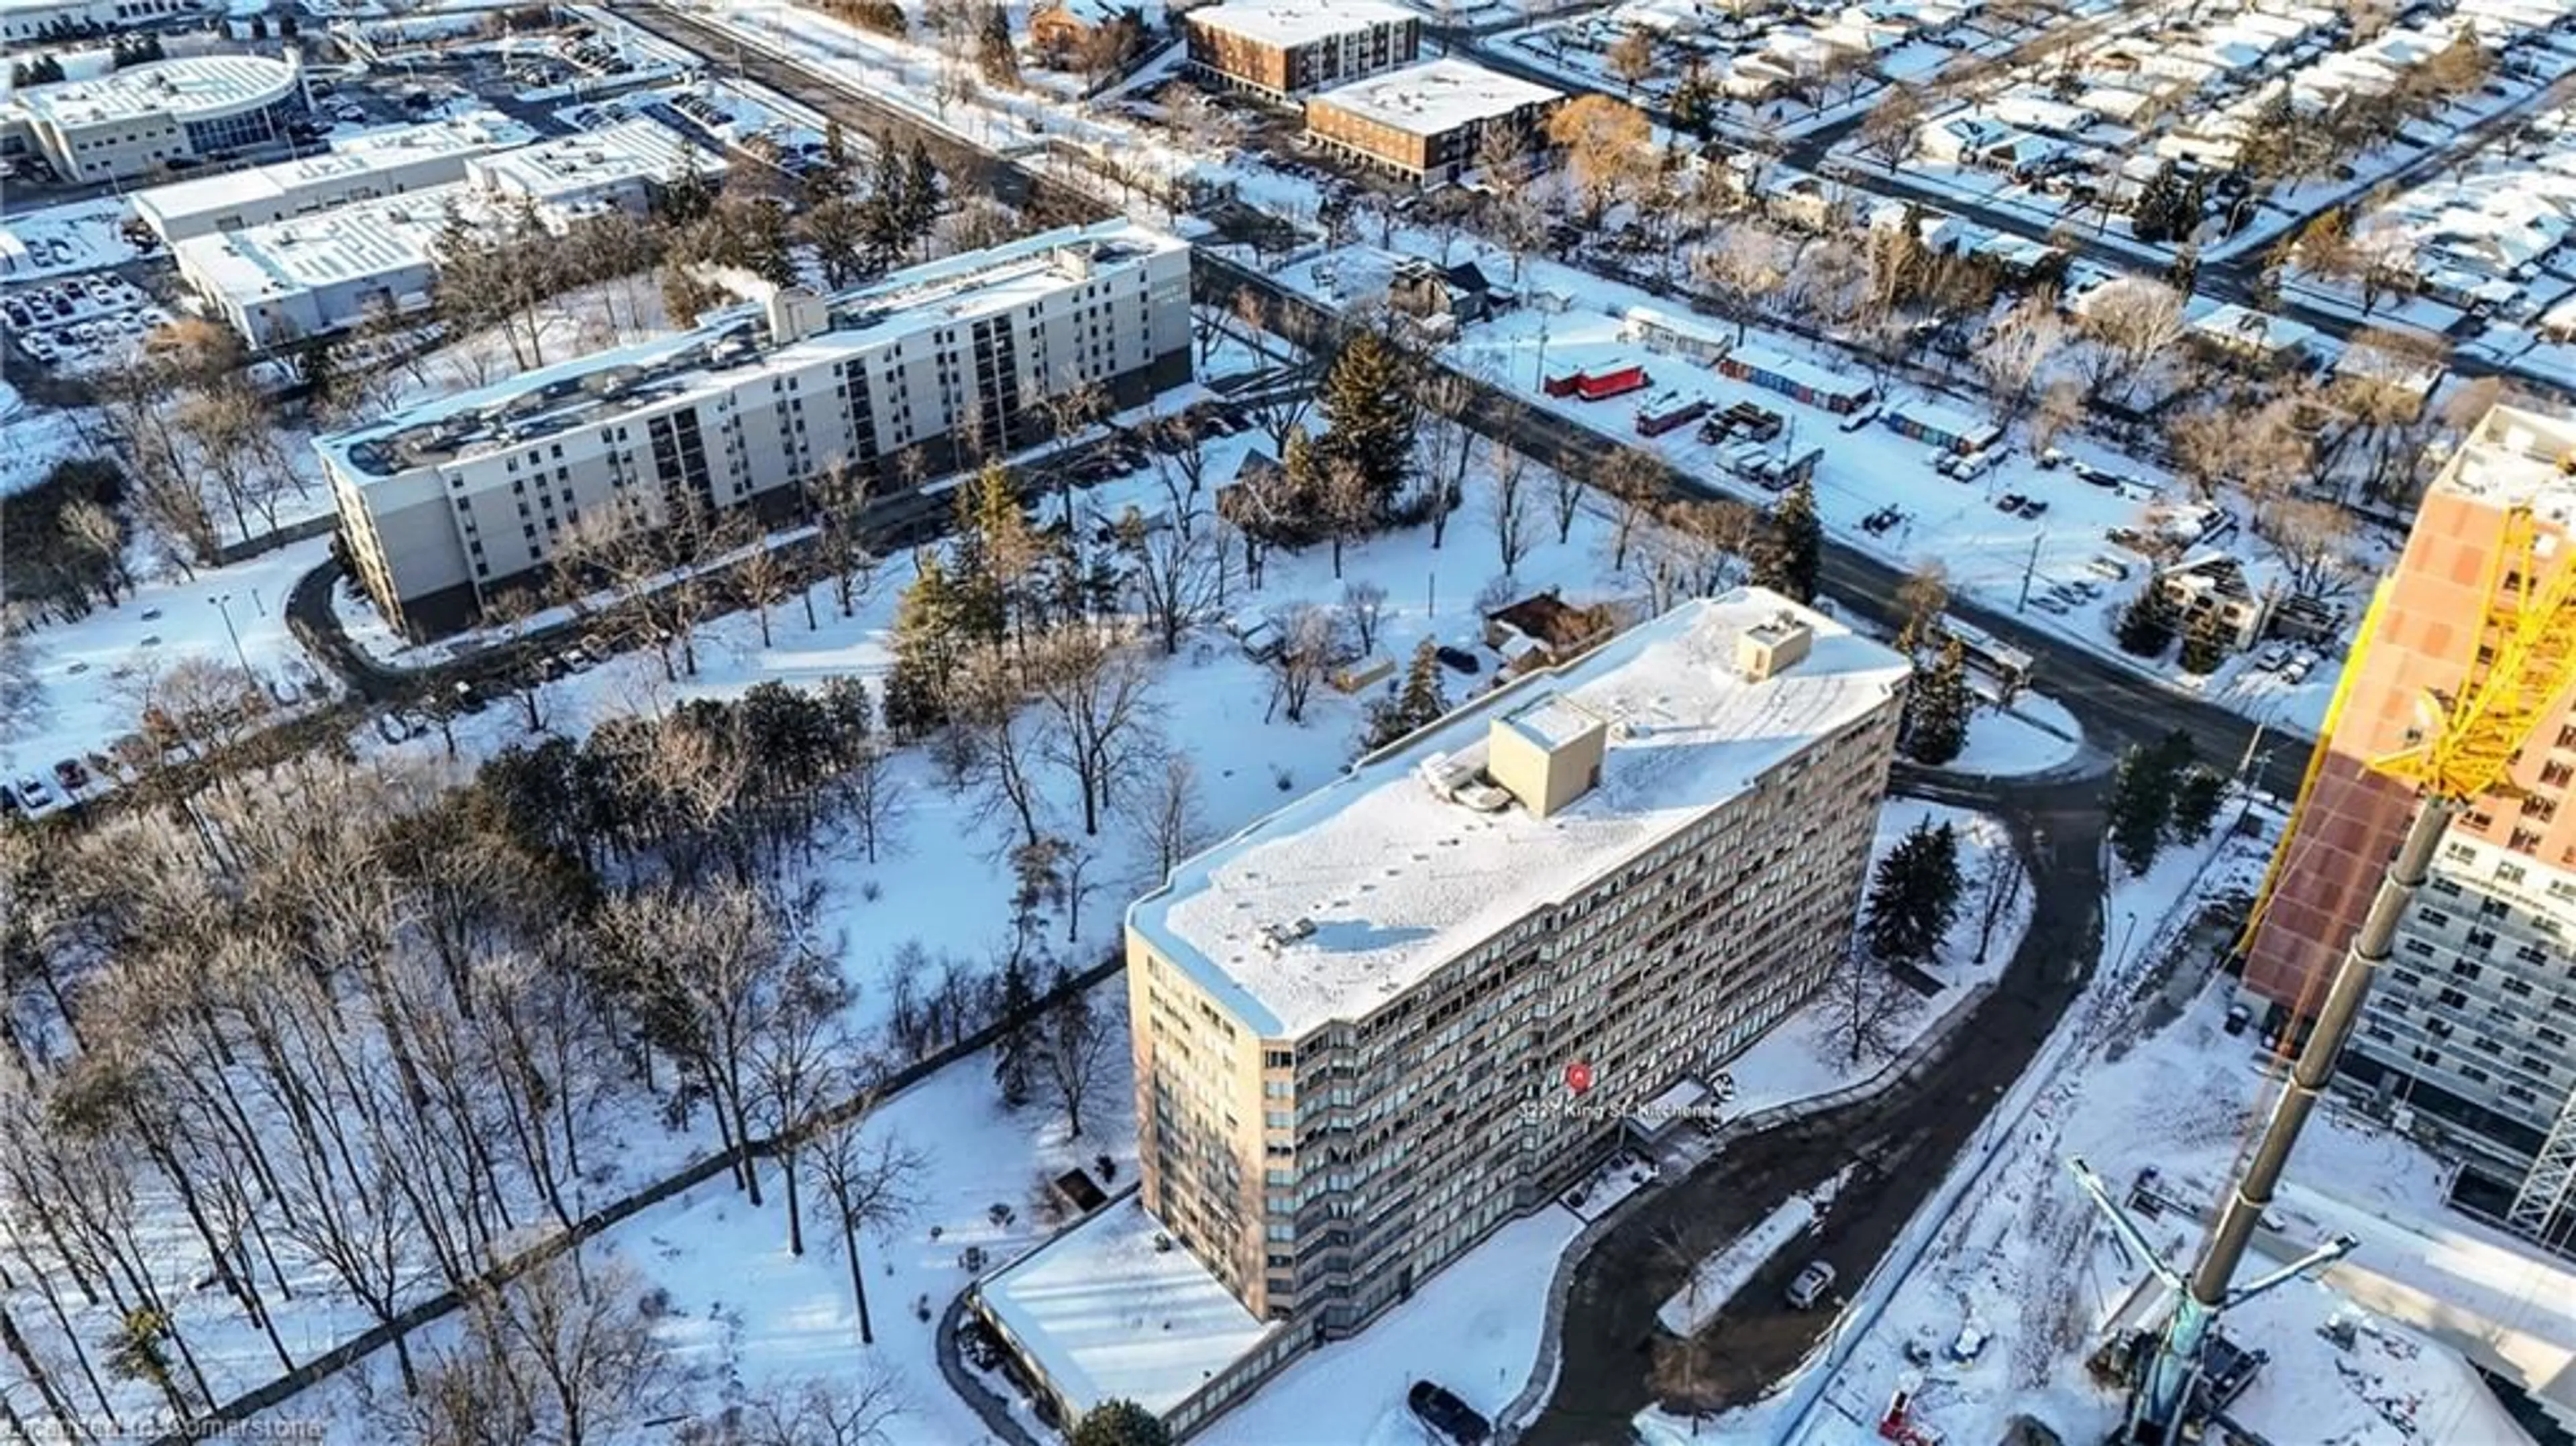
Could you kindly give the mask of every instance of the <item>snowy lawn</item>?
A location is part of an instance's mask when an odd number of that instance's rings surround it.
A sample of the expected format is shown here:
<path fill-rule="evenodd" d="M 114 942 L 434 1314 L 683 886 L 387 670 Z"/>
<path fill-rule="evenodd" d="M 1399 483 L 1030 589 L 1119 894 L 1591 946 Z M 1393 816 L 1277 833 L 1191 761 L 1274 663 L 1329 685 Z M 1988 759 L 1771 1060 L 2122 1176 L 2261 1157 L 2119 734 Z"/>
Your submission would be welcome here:
<path fill-rule="evenodd" d="M 1874 867 L 1908 831 L 1925 821 L 1951 824 L 1959 836 L 1961 874 L 1966 883 L 1961 914 L 1925 971 L 1947 987 L 1899 1016 L 1883 1039 L 1899 1055 L 1944 1022 L 1979 988 L 2002 974 L 2029 923 L 2034 897 L 2027 882 L 2020 882 L 1998 910 L 1982 959 L 1978 953 L 1987 878 L 2008 847 L 2008 835 L 1999 820 L 1972 811 L 1918 799 L 1891 796 L 1882 807 L 1872 855 Z M 1736 1088 L 1728 1112 L 1736 1117 L 1806 1101 L 1861 1083 L 1884 1070 L 1891 1056 L 1870 1050 L 1853 1057 L 1846 1006 L 1830 983 L 1816 997 L 1731 1061 L 1726 1069 Z"/>
<path fill-rule="evenodd" d="M 329 538 L 309 539 L 187 580 L 150 580 L 117 608 L 98 611 L 76 621 L 39 627 L 26 636 L 40 699 L 15 730 L 0 730 L 0 773 L 42 772 L 49 778 L 57 759 L 81 757 L 138 728 L 144 692 L 155 676 L 183 660 L 198 659 L 236 669 L 246 663 L 270 687 L 301 695 L 324 678 L 286 624 L 284 602 L 295 580 L 327 557 Z M 239 653 L 226 629 L 226 615 L 239 639 Z"/>
<path fill-rule="evenodd" d="M 1949 771 L 1986 777 L 2002 777 L 2042 773 L 2063 766 L 2081 755 L 2084 745 L 2080 725 L 2060 704 L 2039 695 L 2024 693 L 2007 708 L 1999 709 L 1988 703 L 1978 708 L 1972 719 L 1967 744 L 1961 754 L 1944 767 Z"/>

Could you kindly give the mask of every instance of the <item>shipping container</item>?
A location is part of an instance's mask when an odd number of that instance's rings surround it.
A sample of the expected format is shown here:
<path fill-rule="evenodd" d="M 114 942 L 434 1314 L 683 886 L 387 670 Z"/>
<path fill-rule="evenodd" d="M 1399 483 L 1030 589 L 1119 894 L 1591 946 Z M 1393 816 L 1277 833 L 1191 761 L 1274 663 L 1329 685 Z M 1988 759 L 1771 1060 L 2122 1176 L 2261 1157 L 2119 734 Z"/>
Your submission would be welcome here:
<path fill-rule="evenodd" d="M 1706 415 L 1712 406 L 1706 397 L 1676 390 L 1660 393 L 1640 405 L 1635 420 L 1635 430 L 1642 436 L 1658 436 Z"/>

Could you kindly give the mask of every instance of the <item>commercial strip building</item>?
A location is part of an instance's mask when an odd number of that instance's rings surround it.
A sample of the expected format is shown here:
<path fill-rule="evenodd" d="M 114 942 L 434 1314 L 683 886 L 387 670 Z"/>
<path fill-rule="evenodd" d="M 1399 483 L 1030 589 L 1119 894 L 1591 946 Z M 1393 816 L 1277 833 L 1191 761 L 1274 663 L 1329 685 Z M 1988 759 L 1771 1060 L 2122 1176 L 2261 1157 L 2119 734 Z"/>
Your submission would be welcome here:
<path fill-rule="evenodd" d="M 345 205 L 405 194 L 466 179 L 468 159 L 487 152 L 525 145 L 535 139 L 534 131 L 493 111 L 480 111 L 443 120 L 364 133 L 334 143 L 329 151 L 268 165 L 152 187 L 135 193 L 131 202 L 138 216 L 168 245 L 201 235 L 238 230 Z"/>
<path fill-rule="evenodd" d="M 1199 79 L 1219 87 L 1247 91 L 1280 102 L 1414 62 L 1418 55 L 1422 22 L 1418 13 L 1383 0 L 1224 0 L 1183 14 L 1190 64 Z"/>
<path fill-rule="evenodd" d="M 408 409 L 363 428 L 316 439 L 358 580 L 393 627 L 418 640 L 468 626 L 493 594 L 537 581 L 577 527 L 661 527 L 680 514 L 751 506 L 779 516 L 798 510 L 806 480 L 842 463 L 893 477 L 904 454 L 919 454 L 927 477 L 952 468 L 967 430 L 989 451 L 1013 450 L 1045 436 L 1044 399 L 1089 382 L 1122 408 L 1190 378 L 1189 254 L 1185 243 L 1125 222 L 1061 229 L 910 269 L 827 299 L 787 289 L 668 338 L 574 360 Z"/>
<path fill-rule="evenodd" d="M 1848 945 L 1893 748 L 1907 663 L 1892 651 L 1766 590 L 1744 589 L 1684 604 L 1556 667 L 1531 672 L 1364 760 L 1340 778 L 1181 865 L 1127 915 L 1127 970 L 1144 1210 L 1255 1322 L 1288 1323 L 1222 1369 L 1201 1365 L 1165 1416 L 1176 1431 L 1191 1429 L 1312 1344 L 1356 1331 L 1510 1218 L 1543 1205 L 1607 1154 L 1642 1109 L 1712 1075 L 1818 989 Z M 1061 1404 L 1082 1409 L 1064 1340 L 1028 1341 L 1041 1323 L 1005 1308 L 1025 1261 L 985 1285 L 986 1310 Z"/>
<path fill-rule="evenodd" d="M 1517 157 L 1541 141 L 1548 115 L 1565 99 L 1561 91 L 1445 57 L 1347 84 L 1307 99 L 1305 110 L 1308 133 L 1327 147 L 1419 185 L 1451 181 L 1505 147 Z"/>
<path fill-rule="evenodd" d="M 2545 1185 L 2558 1239 L 2570 1226 L 2564 1179 L 2544 1180 L 2531 1169 L 2546 1140 L 2576 1128 L 2576 964 L 2571 964 L 2571 929 L 2576 929 L 2576 705 L 2565 699 L 2528 741 L 2512 774 L 2516 793 L 2485 798 L 2453 821 L 2415 906 L 2407 912 L 2340 1066 L 2342 1080 L 2436 1129 L 2466 1156 L 2454 1198 L 2500 1216 L 2528 1182 Z M 2510 508 L 2529 507 L 2550 544 L 2533 555 L 2545 567 L 2566 568 L 2576 507 L 2576 421 L 2499 407 L 2473 433 L 2423 499 L 2406 549 L 2381 586 L 2374 623 L 2351 661 L 2311 790 L 2289 833 L 2266 911 L 2251 939 L 2241 988 L 2269 1034 L 2304 1029 L 2364 914 L 2415 803 L 2411 788 L 2364 766 L 2404 747 L 2421 724 L 2424 697 L 2455 692 L 2471 673 L 2489 568 L 2518 565 L 2499 557 Z"/>
<path fill-rule="evenodd" d="M 219 7 L 211 0 L 0 0 L 0 39 L 15 43 L 77 38 L 135 26 L 194 16 Z"/>
<path fill-rule="evenodd" d="M 641 212 L 657 186 L 689 165 L 710 178 L 721 176 L 726 163 L 712 151 L 691 147 L 654 121 L 636 120 L 531 146 L 455 157 L 465 179 L 374 200 L 345 204 L 241 229 L 200 234 L 180 240 L 171 248 L 182 278 L 253 347 L 273 347 L 351 327 L 378 309 L 405 312 L 427 305 L 438 267 L 437 245 L 451 213 L 471 224 L 489 223 L 522 200 L 533 203 L 540 221 L 558 229 L 607 207 Z"/>
<path fill-rule="evenodd" d="M 166 170 L 172 161 L 202 158 L 285 139 L 288 125 L 310 109 L 301 68 L 291 51 L 287 59 L 241 54 L 193 56 L 132 66 L 100 77 L 31 87 L 13 93 L 0 110 L 0 153 L 38 152 L 66 182 L 104 182 Z"/>

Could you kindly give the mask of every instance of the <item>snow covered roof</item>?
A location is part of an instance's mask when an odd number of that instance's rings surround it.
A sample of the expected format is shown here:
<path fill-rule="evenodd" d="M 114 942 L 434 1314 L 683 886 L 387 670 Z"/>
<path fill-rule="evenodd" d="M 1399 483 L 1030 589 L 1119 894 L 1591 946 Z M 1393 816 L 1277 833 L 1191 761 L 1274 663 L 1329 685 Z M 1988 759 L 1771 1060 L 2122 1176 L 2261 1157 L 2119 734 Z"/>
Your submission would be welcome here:
<path fill-rule="evenodd" d="M 452 175 L 462 177 L 464 157 L 533 141 L 535 132 L 495 111 L 483 110 L 423 124 L 394 127 L 335 141 L 329 151 L 256 167 L 151 187 L 134 193 L 133 202 L 138 213 L 157 220 L 165 229 L 183 228 L 189 219 L 250 204 L 282 202 L 301 193 L 335 191 L 374 176 L 413 168 L 425 162 L 453 161 Z"/>
<path fill-rule="evenodd" d="M 2188 329 L 2215 343 L 2270 355 L 2308 345 L 2318 338 L 2314 328 L 2287 318 L 2252 310 L 2232 302 L 2215 306 L 2188 321 Z"/>
<path fill-rule="evenodd" d="M 996 1273 L 977 1287 L 984 1306 L 1077 1414 L 1110 1399 L 1127 1399 L 1160 1416 L 1182 1403 L 1212 1377 L 1261 1345 L 1278 1328 L 1256 1320 L 1192 1252 L 1167 1241 L 1158 1249 L 1162 1228 L 1132 1193 Z"/>
<path fill-rule="evenodd" d="M 172 249 L 191 282 L 246 303 L 431 265 L 447 208 L 453 206 L 470 221 L 477 212 L 471 185 L 456 182 L 399 195 L 358 202 L 260 225 L 182 239 Z"/>
<path fill-rule="evenodd" d="M 1218 30 L 1275 47 L 1294 48 L 1322 40 L 1366 31 L 1377 25 L 1397 25 L 1420 19 L 1416 12 L 1383 0 L 1227 0 L 1188 11 L 1185 19 L 1192 25 Z"/>
<path fill-rule="evenodd" d="M 100 78 L 29 87 L 14 93 L 14 102 L 34 117 L 62 126 L 83 127 L 163 113 L 185 120 L 208 119 L 269 104 L 295 91 L 300 76 L 296 65 L 273 58 L 241 53 L 185 57 L 129 67 Z"/>
<path fill-rule="evenodd" d="M 572 201 L 593 194 L 599 188 L 629 182 L 655 182 L 673 179 L 685 168 L 707 177 L 719 176 L 727 169 L 724 159 L 710 147 L 689 145 L 672 129 L 652 120 L 636 119 L 478 158 L 468 167 L 477 184 L 544 203 Z"/>
<path fill-rule="evenodd" d="M 1766 590 L 1743 589 L 1691 601 L 1556 669 L 1535 672 L 1464 707 L 1401 745 L 1366 758 L 1340 778 L 1177 867 L 1168 883 L 1130 908 L 1130 929 L 1265 1038 L 1296 1038 L 1330 1020 L 1356 1018 L 1512 923 L 1578 892 L 1750 788 L 1762 774 L 1883 706 L 1908 671 L 1896 653 Z M 1598 785 L 1540 820 L 1517 806 L 1481 813 L 1439 791 L 1425 771 L 1472 772 L 1482 761 L 1493 721 L 1550 692 L 1610 722 Z M 1811 654 L 1766 681 L 1748 682 L 1734 666 L 1739 638 L 1788 612 L 1813 630 Z M 1265 927 L 1309 919 L 1313 931 L 1285 942 L 1265 939 Z"/>
<path fill-rule="evenodd" d="M 1341 86 L 1310 98 L 1309 107 L 1322 105 L 1413 136 L 1436 136 L 1479 121 L 1510 115 L 1521 108 L 1561 99 L 1560 91 L 1459 60 L 1440 58 Z"/>
<path fill-rule="evenodd" d="M 2479 498 L 2499 506 L 2527 502 L 2539 513 L 2565 525 L 2576 518 L 2576 480 L 2563 469 L 2576 455 L 2576 418 L 2547 416 L 2517 407 L 2499 406 L 2486 415 L 2436 482 L 2435 489 Z"/>

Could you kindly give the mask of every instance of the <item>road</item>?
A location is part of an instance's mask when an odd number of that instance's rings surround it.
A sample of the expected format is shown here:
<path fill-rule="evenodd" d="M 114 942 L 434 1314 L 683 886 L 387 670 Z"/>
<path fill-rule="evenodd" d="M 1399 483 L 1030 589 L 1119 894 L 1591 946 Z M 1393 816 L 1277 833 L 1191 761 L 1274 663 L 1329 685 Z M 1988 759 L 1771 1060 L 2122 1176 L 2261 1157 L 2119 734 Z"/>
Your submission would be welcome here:
<path fill-rule="evenodd" d="M 1906 1087 L 1733 1143 L 1694 1173 L 1651 1194 L 1576 1265 L 1560 1330 L 1563 1352 L 1558 1381 L 1544 1410 L 1519 1439 L 1523 1446 L 1601 1446 L 1628 1442 L 1632 1417 L 1658 1399 L 1649 1379 L 1659 1306 L 1680 1288 L 1692 1261 L 1664 1243 L 1677 1237 L 1716 1246 L 1762 1219 L 1780 1202 L 1857 1163 L 1817 1232 L 1758 1271 L 1699 1340 L 1698 1370 L 1680 1377 L 1697 1405 L 1713 1410 L 1749 1403 L 1806 1357 L 1835 1312 L 1792 1312 L 1782 1298 L 1788 1279 L 1810 1258 L 1832 1262 L 1843 1290 L 1853 1289 L 1875 1268 L 1953 1160 L 1969 1152 L 1993 1105 L 2022 1073 L 2090 974 L 2102 940 L 2099 779 L 1942 790 L 2006 818 L 2032 867 L 2038 900 L 2031 925 L 1995 988 Z"/>
<path fill-rule="evenodd" d="M 1888 168 L 1829 161 L 1830 152 L 1866 120 L 1865 106 L 1788 140 L 1779 149 L 1783 163 L 1809 173 L 1826 173 L 1871 196 L 1916 202 L 2022 239 L 2070 249 L 2080 258 L 2111 272 L 2162 275 L 2163 265 L 2092 234 L 1971 197 Z M 2286 295 L 2261 298 L 2265 247 L 2202 263 L 2194 279 L 2194 292 L 2213 300 L 2264 309 L 2341 340 L 2385 321 L 2359 318 Z M 2576 76 L 2533 92 L 2373 182 L 2370 190 L 2403 188 L 2480 149 L 2537 112 L 2576 96 Z M 1576 83 L 1569 76 L 1531 61 L 1516 45 L 1483 29 L 1436 32 L 1490 68 L 1559 89 Z M 2114 24 L 2125 11 L 2034 37 L 1995 65 L 2023 65 Z M 2562 384 L 2554 373 L 2532 373 L 2512 362 L 2472 355 L 2454 355 L 2450 368 L 2465 376 L 2506 375 L 2557 390 Z M 1670 110 L 1607 88 L 1597 92 L 1636 104 L 1661 126 L 1677 129 Z M 2291 236 L 2313 211 L 2279 228 Z"/>
<path fill-rule="evenodd" d="M 2217 705 L 2198 699 L 2026 621 L 2008 610 L 1956 597 L 1951 612 L 2039 658 L 2035 688 L 2075 711 L 2093 742 L 2108 750 L 2133 742 L 2155 741 L 2177 727 L 2192 736 L 2201 758 L 2231 769 L 2259 746 L 2257 779 L 2263 788 L 2285 797 L 2295 793 L 2307 757 L 2308 740 L 2274 732 L 2258 745 L 2256 723 Z M 1467 423 L 1482 435 L 1496 436 L 1545 465 L 1588 478 L 1600 461 L 1625 445 L 1554 413 L 1526 405 L 1473 376 L 1452 372 L 1468 385 Z M 1892 631 L 1902 620 L 1894 598 L 1905 571 L 1854 546 L 1828 540 L 1822 571 L 1822 590 L 1849 612 Z M 1300 344 L 1330 346 L 1340 323 L 1332 314 L 1256 271 L 1201 252 L 1202 292 L 1220 301 L 1247 285 L 1268 297 L 1272 326 Z M 1667 491 L 1680 496 L 1735 496 L 1705 479 L 1647 454 L 1661 470 Z"/>

